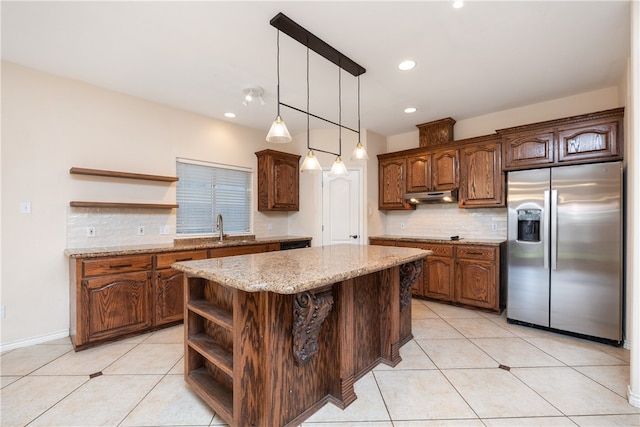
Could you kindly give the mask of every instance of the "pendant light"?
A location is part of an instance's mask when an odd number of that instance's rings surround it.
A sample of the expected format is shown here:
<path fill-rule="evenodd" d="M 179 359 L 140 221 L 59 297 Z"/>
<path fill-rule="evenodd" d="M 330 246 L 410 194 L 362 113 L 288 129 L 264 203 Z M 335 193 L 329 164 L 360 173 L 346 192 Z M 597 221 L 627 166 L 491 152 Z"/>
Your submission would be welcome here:
<path fill-rule="evenodd" d="M 330 176 L 348 175 L 349 173 L 344 163 L 341 158 L 341 146 L 342 124 L 341 120 L 342 116 L 341 111 L 341 68 L 338 68 L 339 76 L 338 82 L 339 96 L 339 121 L 338 125 L 339 133 L 339 149 L 338 154 L 335 160 L 329 173 Z"/>
<path fill-rule="evenodd" d="M 307 46 L 307 56 L 306 60 L 307 70 L 306 78 L 307 88 L 307 147 L 309 150 L 302 164 L 301 168 L 301 172 L 321 171 L 322 168 L 317 158 L 310 147 L 310 118 L 309 111 L 310 105 L 309 72 L 309 49 Z"/>
<path fill-rule="evenodd" d="M 358 98 L 357 103 L 358 127 L 358 142 L 351 156 L 351 160 L 365 160 L 363 161 L 369 160 L 367 153 L 360 139 L 361 132 L 360 123 L 360 77 L 358 74 L 357 79 L 357 94 Z"/>
<path fill-rule="evenodd" d="M 277 35 L 277 115 L 267 135 L 266 140 L 272 143 L 287 143 L 292 140 L 291 136 L 285 124 L 280 115 L 280 73 L 279 69 L 280 55 L 280 49 L 279 40 L 280 30 L 278 30 Z"/>

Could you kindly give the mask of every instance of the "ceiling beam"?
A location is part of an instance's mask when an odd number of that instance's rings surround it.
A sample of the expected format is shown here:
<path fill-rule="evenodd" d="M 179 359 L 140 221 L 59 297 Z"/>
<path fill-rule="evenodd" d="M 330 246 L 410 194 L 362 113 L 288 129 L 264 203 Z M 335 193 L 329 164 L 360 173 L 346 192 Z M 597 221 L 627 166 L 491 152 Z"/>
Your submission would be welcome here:
<path fill-rule="evenodd" d="M 323 57 L 356 77 L 366 72 L 366 69 L 361 66 L 316 36 L 280 12 L 270 20 L 270 24 L 276 28 Z"/>

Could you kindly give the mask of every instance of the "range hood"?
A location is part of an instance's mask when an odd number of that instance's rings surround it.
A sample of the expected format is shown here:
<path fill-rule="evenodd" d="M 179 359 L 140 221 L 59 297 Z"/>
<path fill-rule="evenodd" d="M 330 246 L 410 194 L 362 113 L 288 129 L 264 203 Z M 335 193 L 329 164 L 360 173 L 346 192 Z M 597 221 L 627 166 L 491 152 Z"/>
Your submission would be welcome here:
<path fill-rule="evenodd" d="M 442 191 L 427 192 L 409 193 L 405 193 L 405 199 L 408 203 L 413 204 L 440 203 L 448 203 L 457 202 L 458 198 L 458 189 Z"/>

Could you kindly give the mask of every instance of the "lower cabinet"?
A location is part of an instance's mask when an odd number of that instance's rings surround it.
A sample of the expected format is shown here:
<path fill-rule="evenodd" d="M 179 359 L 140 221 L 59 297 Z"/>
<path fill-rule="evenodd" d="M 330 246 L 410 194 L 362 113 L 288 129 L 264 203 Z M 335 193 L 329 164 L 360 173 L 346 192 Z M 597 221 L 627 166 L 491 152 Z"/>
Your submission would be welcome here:
<path fill-rule="evenodd" d="M 369 244 L 418 248 L 432 251 L 433 255 L 427 256 L 423 269 L 423 281 L 422 286 L 415 286 L 411 295 L 425 298 L 486 309 L 498 312 L 502 310 L 506 301 L 505 288 L 506 290 L 503 256 L 506 256 L 504 243 L 493 245 L 430 243 L 384 239 L 371 239 Z"/>
<path fill-rule="evenodd" d="M 499 267 L 495 264 L 497 248 L 468 246 L 461 246 L 456 248 L 456 263 L 455 268 L 456 272 L 454 301 L 463 304 L 495 310 L 499 308 L 498 302 L 499 290 Z"/>
<path fill-rule="evenodd" d="M 170 267 L 176 262 L 280 250 L 280 242 L 275 242 L 170 252 L 154 254 L 111 256 L 91 258 L 70 258 L 70 337 L 76 351 L 102 343 L 142 333 L 181 321 L 184 317 L 184 273 Z"/>
<path fill-rule="evenodd" d="M 154 300 L 154 326 L 169 324 L 183 319 L 184 315 L 184 272 L 170 268 L 173 263 L 177 262 L 203 259 L 207 258 L 207 249 L 202 250 L 173 252 L 155 255 L 155 267 L 153 288 Z"/>

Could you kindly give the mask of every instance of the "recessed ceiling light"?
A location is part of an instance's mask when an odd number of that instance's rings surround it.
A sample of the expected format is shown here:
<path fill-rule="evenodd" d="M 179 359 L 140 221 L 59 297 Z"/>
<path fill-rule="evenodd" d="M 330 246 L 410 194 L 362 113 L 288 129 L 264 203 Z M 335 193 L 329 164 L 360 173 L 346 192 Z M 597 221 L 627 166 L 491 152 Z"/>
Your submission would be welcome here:
<path fill-rule="evenodd" d="M 463 7 L 464 5 L 464 4 L 463 0 L 455 0 L 453 3 L 453 8 L 459 9 Z"/>
<path fill-rule="evenodd" d="M 228 113 L 224 113 L 224 116 L 228 118 L 235 118 L 236 116 L 236 114 L 231 112 L 226 112 Z"/>
<path fill-rule="evenodd" d="M 404 71 L 413 69 L 416 65 L 416 62 L 412 60 L 404 60 L 406 61 L 402 61 L 398 66 L 399 69 Z"/>
<path fill-rule="evenodd" d="M 417 111 L 418 110 L 414 107 L 409 107 L 404 109 L 404 112 L 410 114 L 408 113 L 413 113 Z"/>

